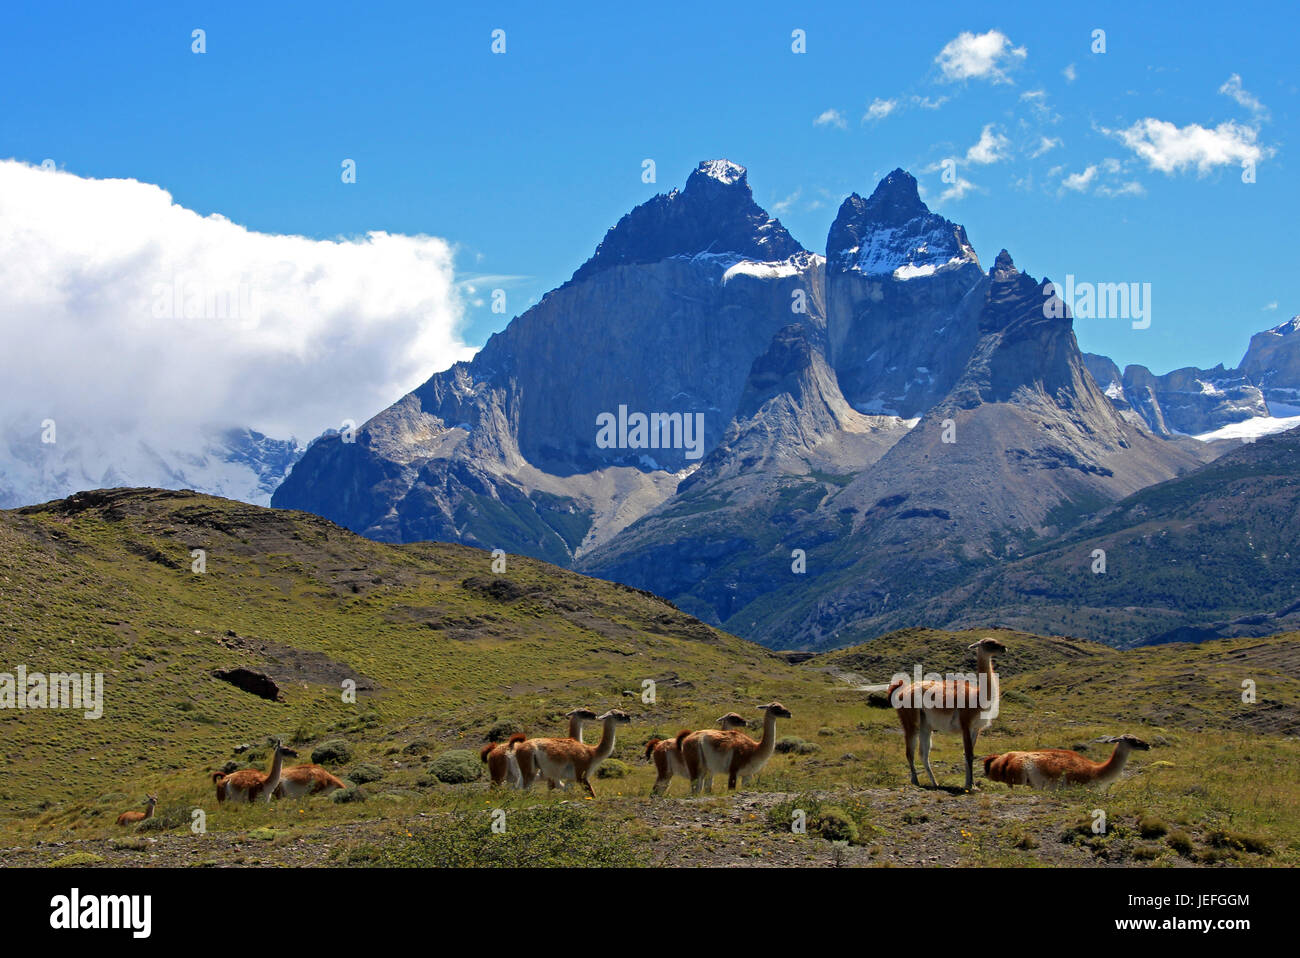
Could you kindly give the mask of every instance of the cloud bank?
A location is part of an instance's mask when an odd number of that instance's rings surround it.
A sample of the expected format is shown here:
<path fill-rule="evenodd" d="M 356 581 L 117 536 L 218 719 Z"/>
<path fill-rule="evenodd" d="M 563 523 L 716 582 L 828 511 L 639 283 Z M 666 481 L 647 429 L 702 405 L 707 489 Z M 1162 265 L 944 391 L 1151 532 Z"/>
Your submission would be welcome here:
<path fill-rule="evenodd" d="M 0 162 L 0 411 L 7 420 L 16 415 L 56 419 L 61 432 L 145 430 L 154 442 L 203 424 L 249 426 L 271 435 L 306 440 L 348 419 L 362 422 L 439 370 L 474 353 L 459 337 L 463 303 L 454 279 L 452 246 L 441 238 L 372 232 L 361 238 L 337 241 L 253 232 L 218 215 L 203 216 L 177 204 L 165 189 L 137 181 L 91 179 L 10 160 Z"/>

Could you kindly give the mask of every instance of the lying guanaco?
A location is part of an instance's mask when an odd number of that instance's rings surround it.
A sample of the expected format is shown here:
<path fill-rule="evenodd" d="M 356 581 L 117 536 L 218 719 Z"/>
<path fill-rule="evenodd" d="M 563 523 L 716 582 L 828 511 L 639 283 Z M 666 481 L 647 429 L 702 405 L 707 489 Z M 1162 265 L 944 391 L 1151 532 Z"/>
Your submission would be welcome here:
<path fill-rule="evenodd" d="M 657 773 L 657 777 L 652 789 L 651 795 L 660 795 L 665 791 L 674 775 L 690 780 L 689 770 L 678 746 L 678 741 L 691 734 L 691 730 L 683 730 L 674 738 L 668 739 L 652 738 L 646 743 L 645 754 L 648 761 L 654 761 Z M 736 712 L 730 712 L 718 718 L 717 729 L 727 731 L 748 727 L 748 722 Z"/>
<path fill-rule="evenodd" d="M 1103 739 L 1115 745 L 1109 760 L 1100 763 L 1091 761 L 1074 751 L 1061 749 L 1046 749 L 1027 751 L 1015 751 L 984 757 L 985 775 L 991 780 L 1005 783 L 1012 787 L 1018 784 L 1036 788 L 1052 789 L 1069 784 L 1097 784 L 1105 788 L 1120 776 L 1132 750 L 1149 750 L 1150 745 L 1130 734 Z"/>
<path fill-rule="evenodd" d="M 251 803 L 264 796 L 268 804 L 280 781 L 284 756 L 297 757 L 297 752 L 283 746 L 281 740 L 274 739 L 274 750 L 271 767 L 269 773 L 263 773 L 254 769 L 244 769 L 229 774 L 213 773 L 212 779 L 216 787 L 216 796 L 219 803 L 229 799 L 235 802 L 244 802 Z"/>
<path fill-rule="evenodd" d="M 116 825 L 124 825 L 135 824 L 153 817 L 158 800 L 155 795 L 149 794 L 146 797 L 146 807 L 144 812 L 134 810 L 123 812 L 116 818 Z"/>

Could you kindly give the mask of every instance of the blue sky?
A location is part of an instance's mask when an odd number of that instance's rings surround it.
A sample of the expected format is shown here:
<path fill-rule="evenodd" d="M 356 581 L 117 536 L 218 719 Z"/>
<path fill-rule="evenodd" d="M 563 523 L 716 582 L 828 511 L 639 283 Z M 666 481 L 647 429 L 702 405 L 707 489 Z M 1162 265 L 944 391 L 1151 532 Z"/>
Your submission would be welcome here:
<path fill-rule="evenodd" d="M 1251 334 L 1300 312 L 1300 272 L 1295 267 L 1297 74 L 1293 46 L 1300 18 L 1291 4 L 1145 11 L 1130 3 L 1079 5 L 1074 11 L 1034 4 L 650 4 L 317 4 L 10 4 L 0 42 L 0 157 L 43 161 L 84 177 L 128 177 L 163 186 L 181 205 L 262 231 L 328 238 L 379 230 L 444 237 L 456 245 L 456 278 L 479 289 L 506 288 L 509 316 L 472 305 L 463 335 L 474 345 L 572 273 L 619 217 L 637 203 L 681 184 L 700 159 L 724 156 L 748 166 L 756 198 L 810 248 L 821 252 L 838 204 L 851 190 L 865 194 L 896 165 L 914 171 L 931 206 L 963 225 L 986 267 L 1003 246 L 1034 276 L 1152 283 L 1153 324 L 1141 331 L 1118 319 L 1077 322 L 1082 347 L 1155 368 L 1237 362 Z M 963 63 L 936 59 L 963 33 L 986 37 L 991 30 L 1007 38 L 999 55 L 962 80 Z M 1258 154 L 1255 183 L 1244 184 L 1235 152 L 1243 143 Z M 947 197 L 938 164 L 951 156 L 966 187 Z M 344 158 L 357 161 L 357 183 L 340 183 Z M 206 30 L 207 53 L 190 52 L 194 28 Z M 489 50 L 494 28 L 506 30 L 506 54 Z M 657 162 L 657 184 L 640 180 L 644 158 Z M 794 29 L 806 31 L 807 53 L 791 52 Z M 1144 157 L 1140 148 L 1162 130 L 1173 132 Z M 1106 52 L 1092 53 L 1094 29 L 1105 29 Z M 1197 163 L 1223 148 L 1229 161 Z"/>

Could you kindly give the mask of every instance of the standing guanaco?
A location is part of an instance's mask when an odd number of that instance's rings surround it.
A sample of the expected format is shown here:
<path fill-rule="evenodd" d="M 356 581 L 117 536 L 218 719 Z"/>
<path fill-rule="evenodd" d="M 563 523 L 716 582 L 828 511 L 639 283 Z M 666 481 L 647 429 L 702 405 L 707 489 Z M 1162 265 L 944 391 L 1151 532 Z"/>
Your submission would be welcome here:
<path fill-rule="evenodd" d="M 997 674 L 993 669 L 993 655 L 1006 653 L 1006 647 L 995 639 L 985 638 L 967 647 L 977 655 L 978 683 L 955 679 L 925 681 L 917 685 L 900 678 L 890 684 L 888 691 L 889 699 L 896 711 L 904 732 L 906 753 L 912 785 L 919 785 L 914 758 L 918 743 L 923 764 L 933 787 L 938 787 L 930 762 L 931 737 L 934 730 L 961 733 L 965 763 L 965 790 L 972 791 L 975 742 L 979 732 L 990 725 L 999 708 L 1000 692 Z"/>
<path fill-rule="evenodd" d="M 503 743 L 488 742 L 480 750 L 480 760 L 487 764 L 492 786 L 500 786 L 508 777 L 515 786 L 520 786 L 518 765 L 511 761 L 509 746 L 526 740 L 527 736 L 521 733 L 514 733 Z M 568 737 L 583 743 L 583 726 L 598 719 L 594 711 L 580 707 L 565 714 L 568 719 Z"/>
<path fill-rule="evenodd" d="M 745 785 L 760 772 L 775 751 L 775 723 L 778 718 L 792 718 L 791 712 L 776 701 L 758 707 L 765 713 L 762 738 L 757 741 L 738 731 L 723 731 L 707 730 L 686 734 L 678 733 L 677 746 L 685 761 L 692 784 L 692 794 L 698 794 L 702 789 L 711 790 L 713 775 L 724 772 L 728 773 L 728 790 L 735 790 L 738 778 Z"/>
<path fill-rule="evenodd" d="M 678 740 L 690 734 L 692 730 L 683 730 L 674 738 L 667 739 L 651 738 L 647 743 L 645 749 L 646 758 L 654 762 L 658 776 L 652 788 L 651 795 L 659 795 L 665 791 L 674 775 L 690 780 L 690 775 L 684 758 L 678 746 Z M 736 712 L 730 712 L 718 718 L 717 729 L 727 731 L 748 727 L 748 722 Z"/>
<path fill-rule="evenodd" d="M 535 738 L 508 747 L 518 765 L 523 789 L 529 789 L 537 777 L 545 777 L 552 787 L 568 781 L 575 781 L 582 785 L 591 797 L 595 797 L 589 778 L 613 751 L 617 725 L 630 723 L 631 719 L 623 710 L 612 709 L 596 718 L 602 723 L 602 735 L 597 745 L 585 745 L 571 738 Z"/>

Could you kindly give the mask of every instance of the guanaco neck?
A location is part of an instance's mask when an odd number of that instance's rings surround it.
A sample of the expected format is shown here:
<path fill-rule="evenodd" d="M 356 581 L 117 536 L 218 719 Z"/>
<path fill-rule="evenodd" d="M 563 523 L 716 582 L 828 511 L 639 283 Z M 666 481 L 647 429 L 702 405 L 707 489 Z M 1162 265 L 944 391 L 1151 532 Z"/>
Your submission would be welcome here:
<path fill-rule="evenodd" d="M 977 654 L 977 666 L 984 680 L 987 690 L 988 700 L 978 702 L 982 710 L 996 710 L 998 706 L 1000 697 L 1000 688 L 997 674 L 993 667 L 993 655 L 981 649 Z"/>
<path fill-rule="evenodd" d="M 611 754 L 615 746 L 616 724 L 616 719 L 611 717 L 604 720 L 601 737 L 592 754 L 592 759 L 602 761 Z"/>
<path fill-rule="evenodd" d="M 583 721 L 575 716 L 569 719 L 568 737 L 576 740 L 580 743 L 583 743 Z"/>
<path fill-rule="evenodd" d="M 1121 741 L 1116 743 L 1111 756 L 1107 761 L 1096 766 L 1098 776 L 1102 778 L 1111 778 L 1118 775 L 1123 769 L 1131 752 L 1131 745 L 1127 742 Z"/>
<path fill-rule="evenodd" d="M 144 818 L 147 819 L 153 817 L 155 808 L 155 802 L 148 802 L 144 814 Z"/>
<path fill-rule="evenodd" d="M 274 752 L 273 760 L 270 772 L 266 780 L 266 787 L 272 789 L 278 784 L 281 778 L 283 755 L 281 749 L 277 747 Z"/>
<path fill-rule="evenodd" d="M 762 736 L 758 743 L 758 754 L 763 757 L 770 757 L 775 749 L 775 732 L 776 714 L 769 709 L 765 714 Z"/>

